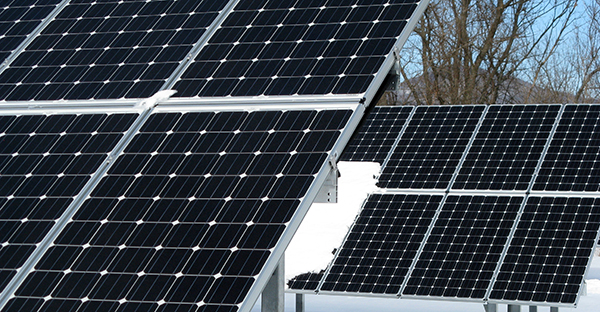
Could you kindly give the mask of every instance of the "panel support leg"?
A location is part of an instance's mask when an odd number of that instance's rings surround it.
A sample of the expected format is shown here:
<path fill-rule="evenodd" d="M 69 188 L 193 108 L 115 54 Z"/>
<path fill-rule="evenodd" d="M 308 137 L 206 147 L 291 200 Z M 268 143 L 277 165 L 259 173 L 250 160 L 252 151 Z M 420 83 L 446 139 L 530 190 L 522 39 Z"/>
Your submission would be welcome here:
<path fill-rule="evenodd" d="M 484 310 L 487 312 L 497 312 L 497 304 L 493 304 L 487 303 L 488 304 L 484 304 Z"/>
<path fill-rule="evenodd" d="M 296 294 L 295 299 L 295 312 L 305 312 L 305 295 L 303 294 Z"/>
<path fill-rule="evenodd" d="M 536 312 L 538 311 L 537 306 L 529 306 L 529 312 Z"/>
<path fill-rule="evenodd" d="M 261 312 L 284 312 L 284 287 L 285 283 L 284 260 L 283 256 L 279 264 L 265 287 L 262 294 L 261 307 Z"/>
<path fill-rule="evenodd" d="M 508 307 L 507 312 L 520 312 L 521 310 L 521 306 L 519 305 L 508 305 Z"/>
<path fill-rule="evenodd" d="M 559 312 L 559 308 L 557 307 L 551 307 L 550 310 L 550 312 Z"/>

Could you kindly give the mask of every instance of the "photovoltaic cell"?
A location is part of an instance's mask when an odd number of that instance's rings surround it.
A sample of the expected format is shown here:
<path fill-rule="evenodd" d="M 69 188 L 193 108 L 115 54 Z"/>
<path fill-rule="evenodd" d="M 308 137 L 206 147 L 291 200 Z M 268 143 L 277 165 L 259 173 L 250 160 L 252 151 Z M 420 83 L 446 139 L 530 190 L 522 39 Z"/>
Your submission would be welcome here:
<path fill-rule="evenodd" d="M 391 150 L 394 143 L 399 135 L 413 108 L 405 106 L 397 107 L 376 106 L 372 110 L 365 118 L 362 124 L 356 132 L 351 140 L 347 145 L 343 153 L 340 158 L 341 161 L 365 161 L 378 162 L 382 164 Z"/>
<path fill-rule="evenodd" d="M 453 298 L 483 299 L 489 286 L 518 213 L 524 197 L 464 196 L 449 196 L 445 202 L 420 255 L 415 267 L 402 294 L 407 295 Z"/>
<path fill-rule="evenodd" d="M 369 197 L 334 261 L 325 279 L 320 291 L 350 292 L 394 295 L 398 293 L 406 275 L 432 221 L 443 196 L 427 195 L 392 195 L 374 194 Z"/>
<path fill-rule="evenodd" d="M 600 191 L 600 155 L 598 151 L 600 147 L 600 105 L 585 105 L 579 104 L 566 106 L 541 167 L 540 171 L 533 186 L 533 190 L 546 191 L 580 191 L 595 192 Z"/>
<path fill-rule="evenodd" d="M 3 311 L 16 311 L 31 306 L 41 310 L 51 310 L 61 306 L 60 311 L 218 311 L 236 311 L 250 290 L 318 172 L 322 167 L 351 114 L 351 110 L 290 111 L 155 113 L 146 122 L 44 256 L 27 278 Z"/>
<path fill-rule="evenodd" d="M 23 42 L 56 7 L 62 0 L 2 0 L 0 3 L 0 64 L 5 61 L 8 56 Z"/>
<path fill-rule="evenodd" d="M 530 197 L 528 201 L 497 278 L 489 299 L 516 301 L 531 301 L 536 302 L 574 304 L 580 291 L 589 259 L 592 255 L 600 223 L 600 198 Z"/>
<path fill-rule="evenodd" d="M 388 162 L 382 170 L 378 186 L 382 188 L 417 189 L 446 189 L 457 167 L 484 110 L 485 106 L 419 106 L 416 110 L 398 144 L 391 154 Z"/>
<path fill-rule="evenodd" d="M 281 95 L 360 94 L 365 92 L 417 7 L 419 0 L 297 0 L 291 1 L 269 0 L 241 0 L 173 88 L 179 90 L 178 96 L 184 97 Z"/>
<path fill-rule="evenodd" d="M 501 106 L 490 106 L 481 126 L 452 187 L 454 189 L 505 190 L 527 190 L 561 107 L 560 105 L 503 105 Z"/>
<path fill-rule="evenodd" d="M 0 292 L 4 289 L 16 272 L 25 262 L 68 207 L 93 174 L 101 165 L 136 117 L 134 114 L 118 114 L 112 115 L 98 114 L 96 115 L 42 115 L 0 116 L 0 277 Z"/>
<path fill-rule="evenodd" d="M 145 98 L 157 92 L 178 66 L 227 2 L 223 1 L 168 1 L 164 0 L 152 1 L 140 0 L 118 1 L 72 0 L 57 16 L 27 47 L 0 76 L 0 99 L 7 101 L 31 100 Z"/>

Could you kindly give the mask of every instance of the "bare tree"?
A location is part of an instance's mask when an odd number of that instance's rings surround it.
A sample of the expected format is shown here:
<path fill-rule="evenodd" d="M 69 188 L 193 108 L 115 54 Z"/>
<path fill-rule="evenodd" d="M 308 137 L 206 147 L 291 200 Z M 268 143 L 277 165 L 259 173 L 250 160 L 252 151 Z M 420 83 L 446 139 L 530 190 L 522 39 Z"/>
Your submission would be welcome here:
<path fill-rule="evenodd" d="M 569 28 L 574 16 L 577 0 L 432 0 L 423 18 L 415 29 L 415 34 L 407 44 L 400 59 L 399 72 L 408 90 L 400 94 L 401 101 L 409 101 L 418 104 L 458 104 L 520 102 L 524 99 L 513 98 L 515 88 L 524 88 L 517 78 L 524 71 L 538 71 L 538 77 L 557 50 Z M 538 68 L 531 68 L 532 64 L 538 64 Z M 534 59 L 538 62 L 529 62 Z"/>

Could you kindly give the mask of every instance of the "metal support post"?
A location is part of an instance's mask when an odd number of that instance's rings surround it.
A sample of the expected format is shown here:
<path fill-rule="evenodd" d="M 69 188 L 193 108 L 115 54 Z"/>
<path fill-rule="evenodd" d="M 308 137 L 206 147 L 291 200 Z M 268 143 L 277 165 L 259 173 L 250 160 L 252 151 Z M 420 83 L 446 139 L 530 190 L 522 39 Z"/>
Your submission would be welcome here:
<path fill-rule="evenodd" d="M 529 312 L 536 312 L 538 311 L 537 306 L 529 306 Z"/>
<path fill-rule="evenodd" d="M 295 299 L 295 312 L 305 312 L 305 295 L 303 294 L 296 294 Z"/>
<path fill-rule="evenodd" d="M 521 306 L 519 305 L 508 305 L 508 307 L 507 312 L 520 312 L 521 310 Z"/>
<path fill-rule="evenodd" d="M 489 303 L 485 304 L 484 305 L 484 310 L 487 312 L 497 312 L 497 304 Z"/>
<path fill-rule="evenodd" d="M 550 310 L 550 312 L 559 312 L 559 308 L 557 307 L 551 307 Z"/>
<path fill-rule="evenodd" d="M 261 307 L 261 312 L 284 312 L 284 289 L 285 281 L 284 260 L 283 256 L 278 265 L 270 279 L 264 289 L 262 294 Z"/>

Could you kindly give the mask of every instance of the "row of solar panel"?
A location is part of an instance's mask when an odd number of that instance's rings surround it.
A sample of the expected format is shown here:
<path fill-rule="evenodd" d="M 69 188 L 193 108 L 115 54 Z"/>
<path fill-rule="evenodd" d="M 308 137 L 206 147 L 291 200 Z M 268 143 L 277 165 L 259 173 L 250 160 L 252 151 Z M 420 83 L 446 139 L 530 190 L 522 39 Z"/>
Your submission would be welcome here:
<path fill-rule="evenodd" d="M 240 0 L 230 12 L 225 10 L 228 1 L 150 1 L 142 0 L 120 1 L 81 0 L 68 2 L 64 7 L 58 6 L 61 1 L 11 1 L 0 5 L 0 62 L 7 60 L 11 53 L 32 34 L 23 50 L 0 69 L 0 101 L 147 98 L 163 88 L 177 89 L 181 97 L 281 95 L 310 94 L 360 94 L 365 92 L 417 7 L 419 1 L 395 0 L 348 0 L 344 1 L 312 0 L 285 1 L 271 0 Z M 188 62 L 187 57 L 205 34 L 211 38 Z M 209 30 L 221 13 L 227 16 L 213 32 Z M 183 74 L 176 70 L 182 62 L 190 64 Z M 41 22 L 55 10 L 56 16 L 45 23 Z M 175 85 L 167 85 L 172 76 L 179 78 Z"/>
<path fill-rule="evenodd" d="M 423 297 L 548 303 L 575 304 L 592 254 L 600 225 L 600 198 L 528 197 L 524 205 L 524 197 L 461 195 L 450 195 L 446 198 L 441 195 L 408 195 L 374 194 L 369 197 L 326 275 L 316 274 L 300 276 L 290 281 L 289 288 L 327 292 L 361 293 L 408 297 L 412 296 Z"/>
<path fill-rule="evenodd" d="M 353 112 L 349 109 L 335 110 L 315 110 L 152 113 L 138 131 L 132 126 L 140 114 L 13 115 L 0 117 L 0 293 L 19 273 L 24 279 L 13 295 L 3 294 L 2 298 L 12 298 L 0 311 L 133 311 L 137 309 L 165 311 L 237 311 L 261 272 L 337 141 Z M 107 156 L 115 149 L 123 149 L 119 157 L 109 161 Z M 27 262 L 35 264 L 31 272 L 23 271 Z M 31 256 L 43 246 L 39 261 Z M 135 131 L 135 136 L 127 143 L 127 131 Z M 68 221 L 63 228 L 58 228 L 61 220 Z M 77 208 L 77 198 L 86 200 Z"/>
<path fill-rule="evenodd" d="M 491 106 L 391 107 L 376 107 L 345 150 L 341 160 L 354 161 L 377 161 L 384 165 L 378 184 L 380 188 L 405 189 L 551 191 L 600 192 L 600 139 L 600 105 L 495 105 Z"/>

